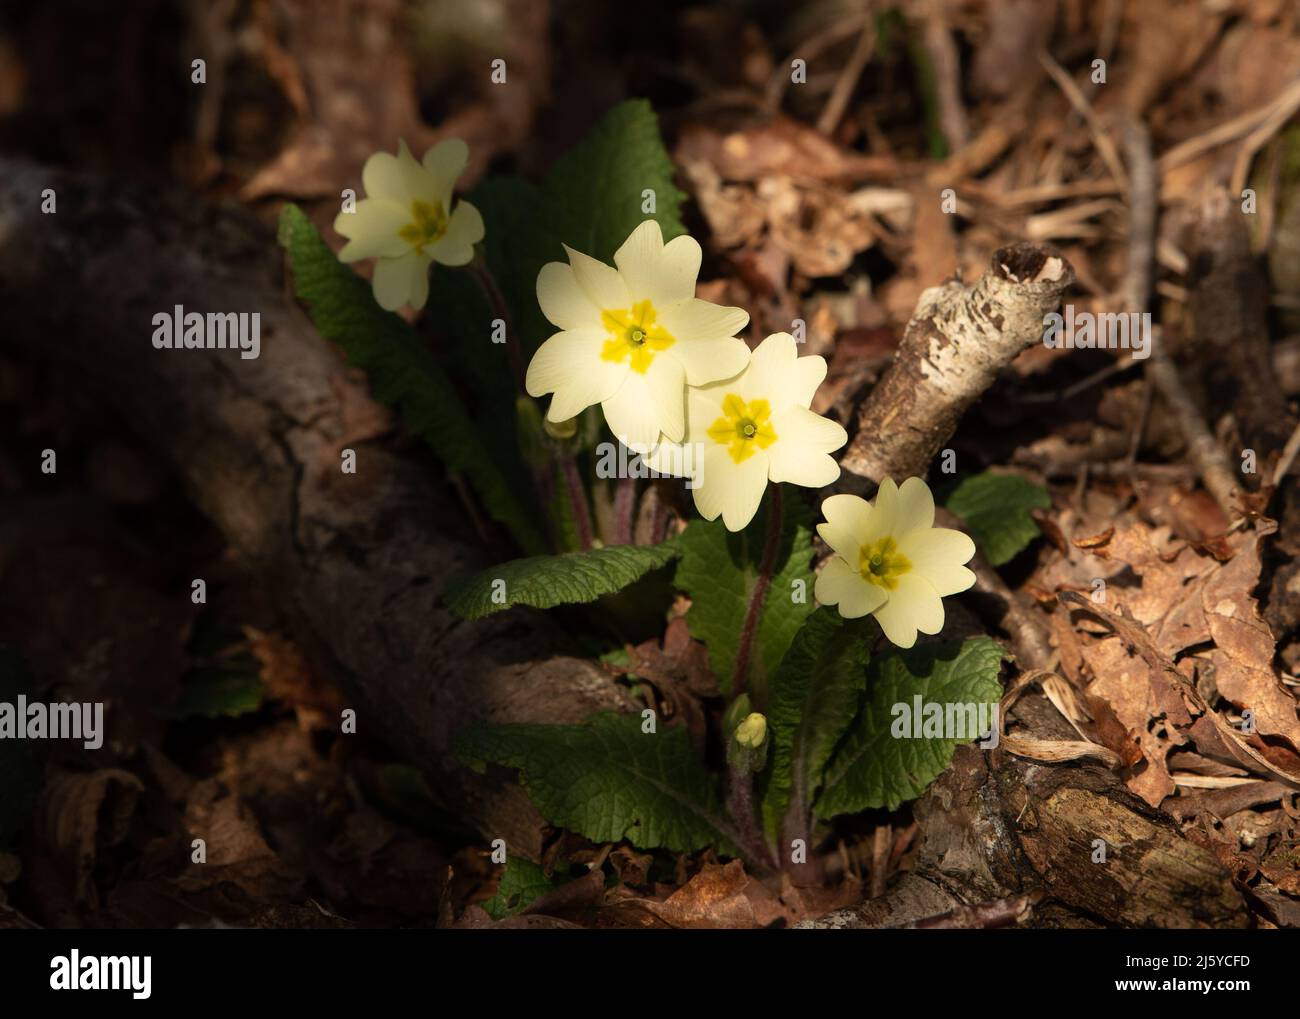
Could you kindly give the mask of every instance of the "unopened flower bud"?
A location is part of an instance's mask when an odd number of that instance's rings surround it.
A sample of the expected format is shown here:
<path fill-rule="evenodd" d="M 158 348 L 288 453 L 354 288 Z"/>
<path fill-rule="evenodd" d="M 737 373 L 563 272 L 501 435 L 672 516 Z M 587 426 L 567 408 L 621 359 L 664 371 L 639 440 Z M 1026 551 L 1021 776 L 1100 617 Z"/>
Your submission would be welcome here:
<path fill-rule="evenodd" d="M 768 726 L 766 716 L 757 712 L 746 713 L 732 731 L 734 736 L 728 743 L 727 758 L 730 769 L 742 776 L 751 776 L 762 770 L 766 763 L 769 751 Z M 748 707 L 748 698 L 743 698 L 744 707 Z M 741 707 L 740 699 L 732 707 Z M 731 718 L 738 717 L 736 712 Z"/>
<path fill-rule="evenodd" d="M 554 439 L 563 440 L 572 438 L 576 435 L 578 422 L 577 417 L 570 418 L 560 422 L 553 422 L 547 416 L 543 421 L 543 426 L 547 435 Z"/>
<path fill-rule="evenodd" d="M 763 714 L 755 712 L 748 715 L 735 730 L 735 739 L 743 747 L 750 749 L 758 749 L 764 743 L 767 733 L 767 720 Z"/>

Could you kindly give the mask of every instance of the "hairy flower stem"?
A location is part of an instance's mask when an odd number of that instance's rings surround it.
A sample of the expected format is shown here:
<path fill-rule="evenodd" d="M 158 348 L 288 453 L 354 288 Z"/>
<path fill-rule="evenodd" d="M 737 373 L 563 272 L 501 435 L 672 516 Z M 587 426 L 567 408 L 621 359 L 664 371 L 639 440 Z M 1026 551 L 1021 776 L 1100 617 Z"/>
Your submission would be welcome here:
<path fill-rule="evenodd" d="M 650 544 L 656 544 L 663 541 L 667 538 L 669 526 L 669 505 L 660 497 L 654 507 L 650 530 Z"/>
<path fill-rule="evenodd" d="M 732 681 L 731 692 L 733 696 L 745 691 L 749 665 L 765 598 L 775 566 L 781 542 L 783 527 L 782 498 L 780 486 L 772 485 L 769 489 L 770 495 L 767 515 L 766 538 L 758 575 L 751 595 L 740 638 Z M 749 690 L 758 709 L 764 708 L 766 691 Z"/>
<path fill-rule="evenodd" d="M 613 510 L 614 516 L 614 526 L 613 543 L 618 544 L 631 544 L 633 540 L 633 519 L 636 503 L 636 479 L 631 477 L 620 478 L 616 487 Z"/>
<path fill-rule="evenodd" d="M 754 776 L 742 769 L 733 767 L 728 769 L 727 794 L 727 809 L 734 823 L 734 830 L 729 833 L 743 854 L 751 864 L 776 870 L 776 863 L 772 851 L 764 837 L 758 824 L 753 795 Z"/>
<path fill-rule="evenodd" d="M 519 392 L 524 394 L 526 377 L 520 338 L 515 335 L 509 311 L 501 290 L 480 251 L 468 266 L 487 298 L 494 318 L 499 318 L 505 325 L 507 356 Z M 557 460 L 569 497 L 580 547 L 584 550 L 591 548 L 593 534 L 591 517 L 585 490 L 577 471 L 576 459 L 571 455 L 560 455 Z M 546 484 L 537 486 L 545 493 Z"/>
<path fill-rule="evenodd" d="M 592 524 L 586 490 L 578 473 L 576 458 L 571 454 L 561 454 L 558 458 L 559 467 L 567 489 L 580 548 L 584 550 L 591 548 L 593 535 Z"/>
<path fill-rule="evenodd" d="M 469 266 L 488 300 L 493 317 L 501 320 L 505 325 L 506 347 L 510 368 L 519 392 L 525 392 L 525 369 L 522 357 L 521 339 L 515 335 L 509 311 L 503 296 L 489 267 L 480 252 Z"/>

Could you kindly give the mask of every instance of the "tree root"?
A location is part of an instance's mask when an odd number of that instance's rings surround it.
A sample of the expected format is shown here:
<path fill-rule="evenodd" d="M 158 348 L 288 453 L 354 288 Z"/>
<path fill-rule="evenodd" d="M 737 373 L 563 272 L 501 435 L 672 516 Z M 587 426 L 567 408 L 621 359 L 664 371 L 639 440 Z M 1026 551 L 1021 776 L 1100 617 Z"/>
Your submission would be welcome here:
<path fill-rule="evenodd" d="M 200 507 L 254 572 L 271 584 L 296 637 L 324 672 L 340 680 L 356 700 L 358 730 L 379 735 L 426 771 L 434 795 L 490 838 L 504 838 L 512 851 L 537 858 L 544 825 L 522 790 L 499 774 L 481 778 L 455 762 L 450 745 L 457 728 L 475 721 L 573 723 L 600 709 L 629 710 L 635 705 L 608 674 L 589 661 L 563 655 L 568 643 L 559 627 L 541 613 L 516 610 L 471 623 L 453 618 L 439 602 L 439 587 L 451 575 L 482 564 L 460 510 L 418 461 L 348 436 L 347 408 L 366 398 L 357 380 L 288 295 L 282 256 L 272 233 L 240 209 L 213 209 L 181 193 L 159 194 L 0 159 L 0 300 L 6 309 L 5 343 L 25 356 L 53 363 L 70 386 L 98 395 L 171 463 Z M 200 312 L 259 312 L 262 325 L 261 357 L 244 361 L 235 350 L 157 350 L 151 344 L 151 317 L 175 304 Z M 339 449 L 359 445 L 357 474 L 341 474 Z M 41 215 L 41 192 L 55 188 L 58 213 Z"/>

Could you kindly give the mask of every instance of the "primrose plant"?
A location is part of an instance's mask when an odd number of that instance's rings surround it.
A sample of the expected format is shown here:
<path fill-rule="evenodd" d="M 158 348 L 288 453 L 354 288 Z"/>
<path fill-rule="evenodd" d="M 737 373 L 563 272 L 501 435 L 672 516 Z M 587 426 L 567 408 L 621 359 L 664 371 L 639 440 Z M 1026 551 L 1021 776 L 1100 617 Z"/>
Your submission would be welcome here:
<path fill-rule="evenodd" d="M 489 176 L 465 199 L 452 194 L 470 155 L 461 141 L 443 141 L 417 161 L 405 144 L 367 160 L 361 180 L 367 197 L 338 213 L 333 228 L 348 241 L 336 257 L 301 210 L 286 208 L 279 233 L 292 261 L 297 290 L 320 330 L 368 373 L 372 389 L 463 481 L 469 510 L 524 555 L 454 581 L 440 595 L 447 608 L 470 620 L 517 606 L 562 610 L 576 643 L 603 661 L 646 705 L 641 715 L 599 714 L 576 726 L 482 725 L 460 732 L 456 750 L 469 768 L 512 768 L 547 820 L 600 843 L 626 840 L 643 849 L 739 856 L 759 871 L 802 866 L 839 815 L 899 805 L 920 795 L 960 744 L 985 734 L 898 723 L 899 707 L 997 702 L 1004 651 L 988 637 L 917 642 L 944 629 L 946 598 L 971 588 L 976 541 L 961 531 L 935 526 L 935 498 L 923 478 L 883 479 L 874 501 L 834 494 L 820 504 L 821 569 L 807 493 L 836 483 L 845 428 L 813 409 L 828 366 L 783 331 L 746 343 L 747 312 L 696 296 L 704 252 L 682 225 L 672 167 L 648 104 L 636 100 L 617 107 L 540 182 Z M 1044 495 L 1018 478 L 985 473 L 961 479 L 947 497 L 991 559 L 1006 561 L 1036 536 L 1028 511 Z M 725 747 L 726 773 L 714 773 L 701 752 L 709 733 L 664 721 L 683 684 L 666 681 L 663 658 L 640 653 L 683 608 L 689 635 L 704 645 L 708 675 L 694 678 L 705 721 Z M 594 470 L 614 442 L 630 452 L 620 477 Z M 516 872 L 508 880 L 545 890 L 546 875 Z M 342 263 L 374 261 L 371 286 Z"/>

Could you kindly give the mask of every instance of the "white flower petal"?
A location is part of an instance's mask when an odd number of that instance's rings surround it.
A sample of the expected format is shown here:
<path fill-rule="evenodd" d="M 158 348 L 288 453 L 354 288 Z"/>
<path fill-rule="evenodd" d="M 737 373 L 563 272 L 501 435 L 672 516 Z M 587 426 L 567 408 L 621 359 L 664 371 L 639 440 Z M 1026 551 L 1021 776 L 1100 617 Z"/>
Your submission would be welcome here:
<path fill-rule="evenodd" d="M 649 299 L 657 308 L 667 303 L 693 298 L 701 260 L 701 248 L 693 238 L 683 235 L 664 245 L 659 224 L 653 220 L 646 220 L 638 226 L 614 255 L 614 260 L 627 285 L 632 302 Z"/>
<path fill-rule="evenodd" d="M 796 405 L 806 407 L 810 406 L 814 393 L 825 377 L 827 369 L 825 359 L 817 355 L 799 356 L 797 343 L 789 333 L 775 333 L 765 338 L 753 352 L 747 378 L 753 392 L 761 392 L 773 401 L 774 406 Z"/>
<path fill-rule="evenodd" d="M 408 304 L 416 310 L 422 309 L 428 298 L 428 272 L 430 260 L 414 251 L 397 258 L 383 258 L 376 261 L 372 282 L 373 291 L 377 303 L 386 310 L 394 311 Z"/>
<path fill-rule="evenodd" d="M 895 588 L 889 591 L 887 601 L 874 614 L 887 638 L 899 647 L 908 648 L 915 644 L 917 631 L 934 635 L 942 629 L 944 621 L 944 608 L 940 596 L 930 583 L 912 571 L 899 577 Z"/>
<path fill-rule="evenodd" d="M 478 210 L 468 202 L 460 201 L 451 216 L 445 234 L 425 250 L 433 260 L 448 266 L 460 266 L 468 264 L 474 258 L 474 245 L 483 239 L 485 232 L 483 220 Z"/>
<path fill-rule="evenodd" d="M 887 639 L 896 646 L 904 649 L 911 648 L 916 642 L 917 628 L 908 615 L 903 611 L 901 602 L 895 604 L 888 600 L 884 605 L 874 611 L 873 615 L 881 627 Z"/>
<path fill-rule="evenodd" d="M 785 397 L 799 406 L 810 407 L 815 394 L 826 377 L 828 366 L 825 358 L 817 355 L 798 356 L 785 380 Z"/>
<path fill-rule="evenodd" d="M 400 237 L 400 232 L 410 219 L 409 211 L 394 201 L 383 199 L 361 199 L 351 213 L 340 212 L 334 222 L 334 231 L 350 240 L 339 252 L 338 258 L 346 263 L 373 257 L 398 257 L 410 251 L 410 245 Z"/>
<path fill-rule="evenodd" d="M 838 554 L 830 559 L 817 576 L 814 593 L 817 601 L 824 605 L 836 605 L 840 615 L 845 618 L 860 618 L 875 610 L 885 601 L 886 592 L 881 588 L 869 583 Z"/>
<path fill-rule="evenodd" d="M 425 153 L 422 163 L 423 168 L 429 176 L 431 185 L 436 195 L 445 207 L 449 207 L 452 192 L 455 182 L 463 171 L 468 161 L 469 153 L 468 145 L 462 139 L 450 138 L 440 142 Z"/>
<path fill-rule="evenodd" d="M 399 162 L 396 156 L 386 152 L 376 152 L 369 157 L 364 165 L 362 173 L 363 188 L 367 197 L 397 202 L 405 206 L 409 206 L 410 198 Z"/>
<path fill-rule="evenodd" d="M 900 536 L 920 528 L 928 529 L 934 526 L 934 503 L 931 490 L 921 477 L 910 477 L 903 482 L 898 491 L 897 532 Z"/>
<path fill-rule="evenodd" d="M 716 445 L 707 436 L 707 430 L 722 414 L 721 406 L 727 391 L 723 384 L 698 387 L 689 384 L 688 373 L 686 436 L 686 441 Z"/>
<path fill-rule="evenodd" d="M 789 333 L 770 334 L 753 352 L 751 371 L 754 385 L 772 395 L 775 404 L 809 407 L 816 390 L 824 379 L 827 371 L 826 360 L 818 355 L 798 356 L 798 345 Z"/>
<path fill-rule="evenodd" d="M 712 443 L 705 448 L 702 467 L 703 482 L 692 489 L 695 505 L 705 519 L 712 520 L 721 515 L 727 529 L 734 532 L 743 529 L 752 519 L 758 508 L 768 481 L 768 466 L 766 453 L 757 452 L 736 465 L 723 445 Z"/>
<path fill-rule="evenodd" d="M 753 350 L 752 363 L 752 370 L 766 378 L 779 379 L 789 370 L 789 365 L 798 358 L 798 345 L 789 333 L 774 333 L 769 335 Z"/>
<path fill-rule="evenodd" d="M 836 553 L 852 563 L 857 561 L 869 530 L 872 508 L 867 501 L 857 496 L 846 494 L 835 494 L 822 501 L 821 512 L 826 522 L 817 526 L 817 533 Z"/>
<path fill-rule="evenodd" d="M 911 563 L 914 571 L 929 582 L 941 596 L 950 596 L 969 589 L 975 582 L 975 574 L 964 565 L 975 555 L 975 544 L 969 536 L 959 531 L 945 528 L 915 529 L 899 539 L 899 550 Z"/>
<path fill-rule="evenodd" d="M 627 447 L 641 453 L 646 453 L 659 441 L 661 430 L 661 420 L 657 401 L 645 375 L 635 371 L 628 371 L 621 386 L 601 403 L 607 423 L 615 437 Z"/>
<path fill-rule="evenodd" d="M 435 193 L 432 179 L 416 160 L 403 140 L 399 142 L 399 150 L 396 156 L 383 152 L 376 153 L 369 157 L 363 169 L 362 180 L 367 197 L 375 197 L 393 200 L 408 208 L 414 199 L 419 198 L 427 201 L 439 197 Z"/>
<path fill-rule="evenodd" d="M 692 477 L 696 474 L 697 463 L 700 447 L 677 442 L 661 441 L 647 454 L 643 458 L 646 465 L 664 475 L 687 478 Z"/>
<path fill-rule="evenodd" d="M 881 483 L 875 499 L 872 504 L 872 511 L 864 538 L 864 543 L 873 543 L 884 537 L 896 535 L 896 525 L 898 517 L 898 488 L 891 478 L 886 477 Z"/>
<path fill-rule="evenodd" d="M 847 443 L 847 433 L 842 426 L 801 406 L 795 406 L 773 414 L 772 424 L 778 438 L 768 451 L 771 458 L 770 476 L 773 482 L 788 482 L 807 487 L 819 488 L 834 482 L 840 475 L 839 464 L 828 454 Z"/>
<path fill-rule="evenodd" d="M 627 373 L 627 364 L 604 361 L 600 356 L 605 334 L 598 330 L 586 329 L 557 333 L 542 344 L 530 362 L 525 379 L 525 387 L 529 395 L 536 397 L 553 392 L 555 396 L 548 411 L 548 418 L 553 421 L 568 420 L 587 407 L 605 400 L 617 391 Z"/>
<path fill-rule="evenodd" d="M 795 454 L 788 445 L 782 449 L 782 443 L 778 442 L 769 452 L 770 460 L 770 474 L 772 482 L 784 482 L 816 489 L 835 483 L 840 477 L 840 468 L 838 463 L 831 455 L 805 447 Z"/>
<path fill-rule="evenodd" d="M 577 283 L 597 308 L 603 311 L 628 309 L 631 305 L 628 289 L 618 270 L 571 248 L 566 245 L 564 249 L 568 255 Z"/>
<path fill-rule="evenodd" d="M 665 303 L 694 298 L 702 257 L 701 247 L 694 238 L 685 233 L 667 242 L 663 248 L 664 271 L 661 276 L 662 299 Z"/>
<path fill-rule="evenodd" d="M 671 334 L 680 340 L 717 340 L 733 337 L 748 325 L 749 317 L 745 310 L 737 307 L 721 306 L 688 295 L 689 298 L 662 305 L 659 309 L 660 321 Z"/>
<path fill-rule="evenodd" d="M 687 382 L 694 387 L 713 382 L 732 378 L 744 371 L 749 361 L 750 351 L 744 341 L 738 338 L 728 338 L 712 340 L 679 340 L 667 352 L 684 366 Z"/>
<path fill-rule="evenodd" d="M 676 359 L 660 355 L 655 357 L 645 375 L 646 383 L 656 410 L 660 428 L 665 438 L 672 442 L 683 440 L 685 427 L 686 385 L 685 371 Z"/>
<path fill-rule="evenodd" d="M 600 311 L 578 284 L 572 266 L 559 262 L 552 262 L 543 266 L 538 276 L 536 286 L 537 298 L 542 311 L 546 318 L 561 329 L 601 328 Z"/>

